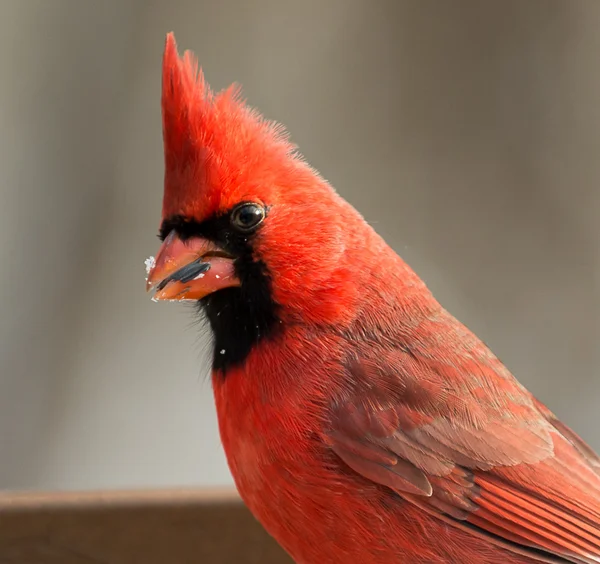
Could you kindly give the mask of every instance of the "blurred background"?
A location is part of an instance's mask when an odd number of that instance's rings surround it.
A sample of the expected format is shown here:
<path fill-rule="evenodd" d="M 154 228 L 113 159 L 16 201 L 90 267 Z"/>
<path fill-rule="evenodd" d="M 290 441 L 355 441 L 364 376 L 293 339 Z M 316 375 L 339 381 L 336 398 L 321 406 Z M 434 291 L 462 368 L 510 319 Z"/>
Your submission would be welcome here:
<path fill-rule="evenodd" d="M 205 339 L 188 307 L 152 303 L 144 291 L 144 258 L 156 252 L 163 174 L 160 104 L 160 67 L 165 33 L 174 30 L 181 50 L 193 48 L 215 90 L 240 81 L 248 100 L 269 117 L 285 123 L 308 160 L 350 200 L 427 282 L 441 302 L 487 342 L 522 382 L 595 447 L 600 449 L 600 355 L 597 347 L 600 325 L 600 157 L 600 3 L 596 0 L 303 0 L 150 1 L 146 0 L 1 0 L 0 17 L 0 489 L 69 489 L 232 484 L 219 441 L 208 373 Z"/>

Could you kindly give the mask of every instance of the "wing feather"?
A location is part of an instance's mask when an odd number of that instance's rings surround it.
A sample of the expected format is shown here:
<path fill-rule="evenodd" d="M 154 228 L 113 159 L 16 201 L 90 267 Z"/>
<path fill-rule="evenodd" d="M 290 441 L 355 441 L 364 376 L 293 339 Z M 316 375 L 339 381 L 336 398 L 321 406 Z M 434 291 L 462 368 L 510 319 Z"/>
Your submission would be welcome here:
<path fill-rule="evenodd" d="M 521 386 L 489 349 L 448 314 L 443 313 L 419 327 L 419 337 L 410 348 L 401 343 L 391 348 L 389 337 L 384 343 L 355 341 L 355 353 L 346 366 L 355 389 L 332 405 L 330 426 L 323 436 L 336 454 L 353 470 L 365 478 L 390 488 L 411 502 L 450 523 L 544 562 L 600 563 L 600 459 L 588 445 Z"/>

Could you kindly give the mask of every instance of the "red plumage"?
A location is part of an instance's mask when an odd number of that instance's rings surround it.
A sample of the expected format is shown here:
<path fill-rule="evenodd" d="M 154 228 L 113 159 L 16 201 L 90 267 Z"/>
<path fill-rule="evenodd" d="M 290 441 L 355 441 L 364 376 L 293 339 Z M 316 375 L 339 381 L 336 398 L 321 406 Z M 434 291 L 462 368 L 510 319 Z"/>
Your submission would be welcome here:
<path fill-rule="evenodd" d="M 222 441 L 238 490 L 251 511 L 298 563 L 459 563 L 600 562 L 600 460 L 591 449 L 520 385 L 490 350 L 474 335 L 440 306 L 420 279 L 345 201 L 297 155 L 280 129 L 247 108 L 231 90 L 217 96 L 209 92 L 189 53 L 180 61 L 173 37 L 168 35 L 163 72 L 163 112 L 166 168 L 163 221 L 176 216 L 195 223 L 222 216 L 240 202 L 260 201 L 269 212 L 252 239 L 252 258 L 266 267 L 270 296 L 277 312 L 277 329 L 253 343 L 243 361 L 213 370 L 213 383 Z"/>

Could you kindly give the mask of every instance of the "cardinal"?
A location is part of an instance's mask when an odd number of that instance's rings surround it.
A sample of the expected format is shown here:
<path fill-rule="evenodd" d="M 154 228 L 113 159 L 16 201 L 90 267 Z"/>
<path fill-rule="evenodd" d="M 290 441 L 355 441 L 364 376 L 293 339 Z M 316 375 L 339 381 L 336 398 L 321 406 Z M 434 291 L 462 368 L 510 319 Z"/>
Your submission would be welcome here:
<path fill-rule="evenodd" d="M 419 277 L 333 188 L 300 156 L 283 129 L 246 105 L 235 87 L 213 94 L 189 51 L 180 59 L 173 34 L 167 36 L 162 73 L 162 109 L 165 169 L 159 253 L 148 267 L 147 287 L 157 300 L 194 301 L 210 326 L 213 338 L 212 380 L 222 442 L 237 489 L 253 514 L 298 564 L 456 564 L 600 563 L 600 459 L 587 444 L 520 384 L 487 346 L 439 304 Z"/>

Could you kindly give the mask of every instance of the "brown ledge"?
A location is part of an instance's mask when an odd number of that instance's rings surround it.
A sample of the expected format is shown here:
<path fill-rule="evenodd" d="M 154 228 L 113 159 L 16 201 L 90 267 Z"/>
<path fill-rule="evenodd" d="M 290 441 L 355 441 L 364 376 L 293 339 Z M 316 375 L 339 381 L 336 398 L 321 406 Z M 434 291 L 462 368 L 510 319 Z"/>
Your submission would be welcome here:
<path fill-rule="evenodd" d="M 251 564 L 291 564 L 290 560 L 254 519 L 232 490 L 158 490 L 154 491 L 123 491 L 28 493 L 0 492 L 0 564 Z"/>

